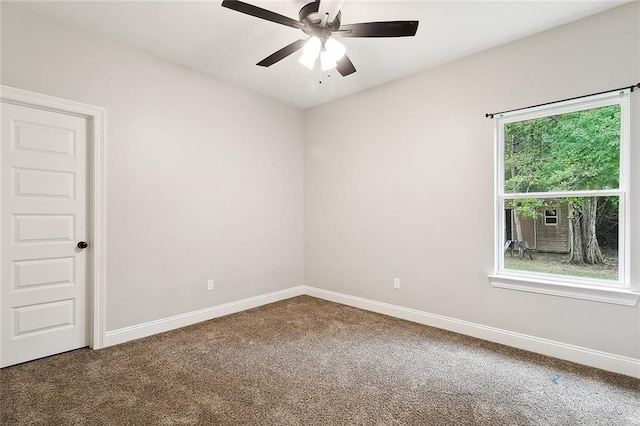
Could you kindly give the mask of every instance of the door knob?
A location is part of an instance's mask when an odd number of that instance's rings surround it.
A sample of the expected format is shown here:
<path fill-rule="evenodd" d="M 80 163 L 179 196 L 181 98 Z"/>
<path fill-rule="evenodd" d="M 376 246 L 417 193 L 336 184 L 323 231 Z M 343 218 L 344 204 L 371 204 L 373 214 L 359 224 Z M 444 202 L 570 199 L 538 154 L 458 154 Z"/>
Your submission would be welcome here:
<path fill-rule="evenodd" d="M 77 247 L 80 249 L 84 249 L 88 247 L 88 245 L 85 241 L 81 241 L 77 243 Z"/>

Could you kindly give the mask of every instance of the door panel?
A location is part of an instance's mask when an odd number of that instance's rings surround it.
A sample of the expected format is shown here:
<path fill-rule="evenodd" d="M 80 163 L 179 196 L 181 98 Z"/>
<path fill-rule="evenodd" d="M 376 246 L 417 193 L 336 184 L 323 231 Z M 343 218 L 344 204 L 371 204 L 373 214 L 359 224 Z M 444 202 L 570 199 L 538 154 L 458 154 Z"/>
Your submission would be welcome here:
<path fill-rule="evenodd" d="M 33 150 L 74 157 L 75 140 L 73 129 L 64 129 L 40 124 L 24 122 L 15 119 L 13 123 L 15 138 L 13 139 L 15 151 Z"/>
<path fill-rule="evenodd" d="M 21 336 L 40 331 L 50 331 L 59 328 L 74 325 L 75 315 L 74 316 L 75 303 L 74 299 L 63 300 L 36 304 L 21 306 L 14 309 L 15 315 L 15 336 Z"/>
<path fill-rule="evenodd" d="M 14 215 L 14 232 L 16 244 L 25 243 L 35 243 L 39 242 L 43 243 L 57 241 L 68 241 L 73 242 L 75 239 L 75 215 L 33 215 Z"/>
<path fill-rule="evenodd" d="M 74 195 L 75 181 L 74 183 L 75 174 L 66 172 L 55 172 L 43 170 L 14 169 L 15 174 L 14 179 L 16 183 L 16 197 L 54 197 L 70 199 L 74 199 Z"/>
<path fill-rule="evenodd" d="M 82 347 L 88 345 L 86 273 L 86 250 L 76 248 L 77 241 L 87 239 L 86 208 L 87 123 L 84 118 L 6 103 L 2 103 L 2 142 L 0 179 L 2 188 L 1 255 L 2 282 L 0 296 L 1 341 L 0 354 L 0 366 L 6 366 Z"/>
<path fill-rule="evenodd" d="M 73 284 L 75 281 L 75 257 L 64 257 L 62 258 L 55 258 L 15 261 L 13 262 L 14 268 L 12 281 L 14 285 L 14 289 L 19 290 L 31 288 L 38 286 L 68 284 Z"/>

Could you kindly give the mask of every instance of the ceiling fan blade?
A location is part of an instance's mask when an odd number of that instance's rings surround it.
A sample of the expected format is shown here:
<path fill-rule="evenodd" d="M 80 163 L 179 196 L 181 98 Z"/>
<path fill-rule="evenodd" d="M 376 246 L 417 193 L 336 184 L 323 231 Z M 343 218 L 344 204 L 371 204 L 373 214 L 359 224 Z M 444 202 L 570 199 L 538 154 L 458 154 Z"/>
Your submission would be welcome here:
<path fill-rule="evenodd" d="M 345 0 L 320 0 L 320 4 L 318 10 L 318 14 L 321 18 L 328 14 L 327 22 L 333 22 L 341 8 Z"/>
<path fill-rule="evenodd" d="M 341 25 L 339 31 L 338 31 L 342 37 L 400 37 L 413 36 L 416 34 L 419 21 L 386 21 L 384 22 L 372 22 L 351 24 Z"/>
<path fill-rule="evenodd" d="M 256 64 L 259 66 L 268 67 L 285 58 L 294 53 L 303 47 L 306 41 L 301 39 L 294 42 L 277 51 Z"/>
<path fill-rule="evenodd" d="M 223 0 L 222 6 L 233 10 L 259 18 L 298 29 L 305 27 L 303 23 L 294 19 L 285 16 L 238 0 Z"/>
<path fill-rule="evenodd" d="M 341 59 L 337 61 L 337 65 L 336 68 L 337 70 L 343 77 L 351 74 L 355 72 L 356 72 L 356 68 L 346 54 L 341 58 Z"/>

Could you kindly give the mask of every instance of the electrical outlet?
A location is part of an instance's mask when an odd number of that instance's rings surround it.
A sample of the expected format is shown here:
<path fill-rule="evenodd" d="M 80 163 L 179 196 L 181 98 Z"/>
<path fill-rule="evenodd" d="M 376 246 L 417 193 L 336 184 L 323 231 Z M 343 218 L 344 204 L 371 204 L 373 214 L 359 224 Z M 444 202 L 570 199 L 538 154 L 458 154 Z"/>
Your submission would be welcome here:
<path fill-rule="evenodd" d="M 398 278 L 394 278 L 393 288 L 397 290 L 401 289 L 400 288 L 400 279 Z"/>
<path fill-rule="evenodd" d="M 207 281 L 207 290 L 212 291 L 210 290 L 214 290 L 214 281 L 215 280 L 211 279 Z"/>

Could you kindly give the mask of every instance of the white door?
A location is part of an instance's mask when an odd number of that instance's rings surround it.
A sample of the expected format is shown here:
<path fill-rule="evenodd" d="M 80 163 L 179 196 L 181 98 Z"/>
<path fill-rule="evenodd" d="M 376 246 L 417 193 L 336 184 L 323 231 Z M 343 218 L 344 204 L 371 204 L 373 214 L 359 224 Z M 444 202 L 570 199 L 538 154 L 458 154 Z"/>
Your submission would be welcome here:
<path fill-rule="evenodd" d="M 87 241 L 87 170 L 87 122 L 84 118 L 2 102 L 1 107 L 1 126 L 0 183 L 2 191 L 1 206 L 1 244 L 0 341 L 0 368 L 77 348 L 88 346 L 86 262 L 88 249 L 78 248 L 78 242 Z"/>

